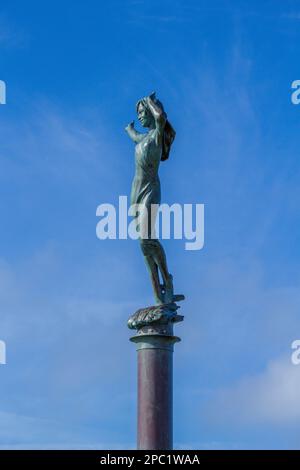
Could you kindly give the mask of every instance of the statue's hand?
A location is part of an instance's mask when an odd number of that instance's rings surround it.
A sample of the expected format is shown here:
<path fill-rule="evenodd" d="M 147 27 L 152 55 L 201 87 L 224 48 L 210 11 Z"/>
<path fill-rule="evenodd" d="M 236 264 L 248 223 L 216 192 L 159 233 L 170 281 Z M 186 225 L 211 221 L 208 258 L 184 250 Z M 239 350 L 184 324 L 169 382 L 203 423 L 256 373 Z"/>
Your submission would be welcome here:
<path fill-rule="evenodd" d="M 125 131 L 131 131 L 129 130 L 134 129 L 134 121 L 132 121 L 125 127 Z"/>
<path fill-rule="evenodd" d="M 149 95 L 145 97 L 144 97 L 142 101 L 146 102 L 144 103 L 147 104 L 148 104 L 150 100 L 151 101 L 155 101 L 156 99 L 156 93 L 155 91 L 153 92 Z"/>

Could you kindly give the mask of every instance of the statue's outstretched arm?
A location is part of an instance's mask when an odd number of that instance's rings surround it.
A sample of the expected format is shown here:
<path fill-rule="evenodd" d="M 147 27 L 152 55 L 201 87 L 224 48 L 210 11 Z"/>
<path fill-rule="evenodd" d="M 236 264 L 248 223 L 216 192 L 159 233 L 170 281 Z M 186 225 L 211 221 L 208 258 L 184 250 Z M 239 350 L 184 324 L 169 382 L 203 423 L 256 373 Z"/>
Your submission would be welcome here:
<path fill-rule="evenodd" d="M 134 125 L 134 121 L 130 122 L 125 128 L 125 130 L 129 136 L 135 143 L 139 143 L 144 137 L 144 134 L 139 132 L 135 130 Z"/>

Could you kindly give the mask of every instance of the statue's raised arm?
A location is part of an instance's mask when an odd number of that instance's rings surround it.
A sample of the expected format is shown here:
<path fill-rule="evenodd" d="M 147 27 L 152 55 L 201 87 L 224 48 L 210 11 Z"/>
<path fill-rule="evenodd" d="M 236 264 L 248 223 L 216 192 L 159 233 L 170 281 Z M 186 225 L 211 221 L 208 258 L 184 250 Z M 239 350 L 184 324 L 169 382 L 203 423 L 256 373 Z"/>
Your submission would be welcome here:
<path fill-rule="evenodd" d="M 152 93 L 152 94 L 145 99 L 148 106 L 154 118 L 156 127 L 159 131 L 163 132 L 165 126 L 166 120 L 166 115 L 161 104 L 157 99 L 156 101 L 155 92 Z"/>

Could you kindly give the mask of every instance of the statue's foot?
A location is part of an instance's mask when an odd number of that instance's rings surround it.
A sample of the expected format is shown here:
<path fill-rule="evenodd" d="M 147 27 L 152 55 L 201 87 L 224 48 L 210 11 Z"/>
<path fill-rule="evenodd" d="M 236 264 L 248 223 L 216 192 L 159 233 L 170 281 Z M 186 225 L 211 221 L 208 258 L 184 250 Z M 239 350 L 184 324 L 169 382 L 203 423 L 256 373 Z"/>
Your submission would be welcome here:
<path fill-rule="evenodd" d="M 161 284 L 160 287 L 160 295 L 156 293 L 155 297 L 156 305 L 160 305 L 173 303 L 184 300 L 185 296 L 181 294 L 174 294 L 173 281 L 173 276 L 170 274 L 166 284 Z"/>
<path fill-rule="evenodd" d="M 176 302 L 185 300 L 185 296 L 181 294 L 174 294 L 173 297 L 173 302 Z"/>

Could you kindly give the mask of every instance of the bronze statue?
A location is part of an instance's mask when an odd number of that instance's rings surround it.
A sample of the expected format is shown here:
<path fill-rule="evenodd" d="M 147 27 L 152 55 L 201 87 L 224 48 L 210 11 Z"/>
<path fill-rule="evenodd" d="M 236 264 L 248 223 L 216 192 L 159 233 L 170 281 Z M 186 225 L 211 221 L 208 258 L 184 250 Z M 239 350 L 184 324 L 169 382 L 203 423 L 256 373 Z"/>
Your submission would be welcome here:
<path fill-rule="evenodd" d="M 156 97 L 154 92 L 151 95 L 139 100 L 136 105 L 137 116 L 142 126 L 149 129 L 147 133 L 141 133 L 135 130 L 133 120 L 125 129 L 135 144 L 135 173 L 131 193 L 131 205 L 138 204 L 140 208 L 135 214 L 140 243 L 147 267 L 149 271 L 155 298 L 156 304 L 160 305 L 172 303 L 176 300 L 183 300 L 183 296 L 174 296 L 173 287 L 173 278 L 168 269 L 165 252 L 161 244 L 155 235 L 155 221 L 158 207 L 161 201 L 160 181 L 158 174 L 160 162 L 168 159 L 171 146 L 175 137 L 175 132 L 168 120 L 162 104 Z M 163 282 L 160 282 L 160 274 Z"/>

